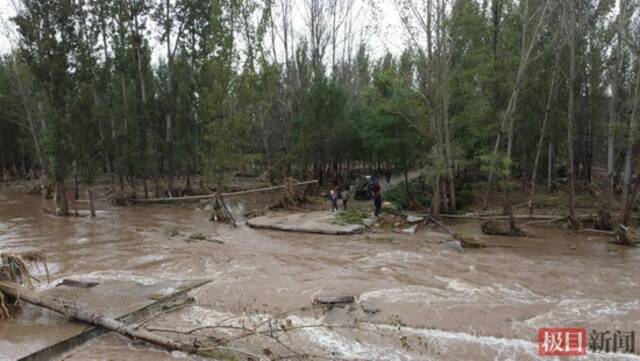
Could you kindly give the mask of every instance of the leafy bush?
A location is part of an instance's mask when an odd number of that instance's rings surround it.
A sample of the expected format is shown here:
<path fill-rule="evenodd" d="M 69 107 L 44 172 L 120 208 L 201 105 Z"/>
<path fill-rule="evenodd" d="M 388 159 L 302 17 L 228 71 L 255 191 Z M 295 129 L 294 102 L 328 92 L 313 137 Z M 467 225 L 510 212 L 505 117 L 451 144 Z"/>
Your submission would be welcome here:
<path fill-rule="evenodd" d="M 365 225 L 364 220 L 370 216 L 370 213 L 361 210 L 355 209 L 350 209 L 343 212 L 339 212 L 336 216 L 333 222 L 334 224 L 343 225 L 355 224 L 360 225 Z"/>

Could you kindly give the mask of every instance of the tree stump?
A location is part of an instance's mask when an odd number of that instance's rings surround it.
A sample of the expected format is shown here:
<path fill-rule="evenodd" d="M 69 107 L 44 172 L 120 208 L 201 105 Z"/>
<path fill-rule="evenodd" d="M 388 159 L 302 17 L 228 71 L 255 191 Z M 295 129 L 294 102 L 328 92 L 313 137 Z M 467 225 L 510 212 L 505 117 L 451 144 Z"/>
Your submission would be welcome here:
<path fill-rule="evenodd" d="M 576 217 L 568 216 L 567 219 L 567 224 L 569 229 L 577 231 L 583 229 L 583 225 L 581 221 L 577 218 Z"/>

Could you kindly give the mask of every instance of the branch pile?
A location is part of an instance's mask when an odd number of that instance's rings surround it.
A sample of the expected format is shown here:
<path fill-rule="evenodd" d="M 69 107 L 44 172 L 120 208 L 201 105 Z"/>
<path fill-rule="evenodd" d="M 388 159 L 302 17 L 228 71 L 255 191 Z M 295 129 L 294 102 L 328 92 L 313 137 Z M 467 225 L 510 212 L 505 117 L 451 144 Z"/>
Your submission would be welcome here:
<path fill-rule="evenodd" d="M 7 281 L 23 285 L 32 290 L 34 281 L 39 282 L 40 280 L 33 276 L 29 270 L 29 265 L 34 265 L 38 267 L 42 264 L 47 276 L 47 282 L 50 278 L 45 255 L 40 251 L 28 251 L 20 253 L 0 253 L 0 282 Z M 10 304 L 14 303 L 12 295 L 7 295 L 0 289 L 0 320 L 11 319 L 11 308 Z"/>
<path fill-rule="evenodd" d="M 307 199 L 304 190 L 300 187 L 296 187 L 300 182 L 293 178 L 286 177 L 281 199 L 273 208 L 284 209 L 292 209 L 298 206 L 307 202 Z"/>

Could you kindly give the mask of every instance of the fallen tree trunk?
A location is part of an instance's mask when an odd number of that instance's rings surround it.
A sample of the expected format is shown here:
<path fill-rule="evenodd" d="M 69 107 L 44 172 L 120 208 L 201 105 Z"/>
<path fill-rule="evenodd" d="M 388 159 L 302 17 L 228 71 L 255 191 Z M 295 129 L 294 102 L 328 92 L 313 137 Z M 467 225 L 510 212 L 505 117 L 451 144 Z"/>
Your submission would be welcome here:
<path fill-rule="evenodd" d="M 497 216 L 477 215 L 473 214 L 457 215 L 441 214 L 440 217 L 442 218 L 457 219 L 466 219 L 489 220 L 508 220 L 511 218 L 508 216 L 503 216 L 505 215 Z M 548 215 L 514 215 L 513 218 L 516 219 L 543 220 L 557 220 L 560 216 Z M 586 220 L 591 219 L 594 217 L 591 215 L 580 215 L 576 216 L 577 219 Z M 563 216 L 561 219 L 567 218 Z"/>
<path fill-rule="evenodd" d="M 193 353 L 197 351 L 197 347 L 190 344 L 184 344 L 168 338 L 152 333 L 145 329 L 137 329 L 135 325 L 130 325 L 108 317 L 85 310 L 79 308 L 75 305 L 68 303 L 61 299 L 53 297 L 42 296 L 30 290 L 13 283 L 0 282 L 0 291 L 16 299 L 57 312 L 74 319 L 94 325 L 100 326 L 112 331 L 165 348 L 169 350 L 175 350 L 189 353 Z"/>
<path fill-rule="evenodd" d="M 218 194 L 214 193 L 212 194 L 180 197 L 166 198 L 144 199 L 132 199 L 131 201 L 134 203 L 152 203 L 175 202 L 185 201 L 202 200 L 216 198 Z M 285 189 L 288 185 L 283 185 L 279 186 L 275 186 L 262 188 L 243 191 L 234 192 L 222 193 L 222 197 L 230 197 L 249 194 L 274 190 Z M 314 184 L 318 183 L 318 180 L 312 180 L 294 184 L 294 186 L 300 186 Z"/>
<path fill-rule="evenodd" d="M 452 230 L 434 217 L 432 216 L 427 216 L 427 220 L 428 219 L 433 222 L 444 230 L 453 237 L 455 241 L 459 242 L 460 246 L 463 248 L 483 248 L 488 245 L 484 242 L 476 239 L 472 237 L 470 238 L 462 236 Z"/>

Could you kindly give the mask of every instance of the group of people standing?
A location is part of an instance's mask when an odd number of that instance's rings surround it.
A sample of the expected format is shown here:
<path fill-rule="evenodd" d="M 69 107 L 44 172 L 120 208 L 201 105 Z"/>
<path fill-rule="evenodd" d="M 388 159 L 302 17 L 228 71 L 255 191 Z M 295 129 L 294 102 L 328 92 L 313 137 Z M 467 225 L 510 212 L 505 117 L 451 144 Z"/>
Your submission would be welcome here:
<path fill-rule="evenodd" d="M 382 201 L 381 188 L 379 184 L 378 178 L 376 176 L 372 176 L 370 179 L 369 191 L 373 200 L 374 204 L 374 213 L 377 218 L 381 211 Z M 333 187 L 330 192 L 331 207 L 331 211 L 335 212 L 339 210 L 338 205 L 338 198 L 342 199 L 343 208 L 346 212 L 347 206 L 351 195 L 348 187 L 339 192 L 337 187 Z"/>
<path fill-rule="evenodd" d="M 338 205 L 338 198 L 342 198 L 343 208 L 346 212 L 349 198 L 350 198 L 350 193 L 348 188 L 343 189 L 341 192 L 338 192 L 337 187 L 333 187 L 330 192 L 330 196 L 332 207 L 332 212 L 338 211 L 339 210 Z"/>

